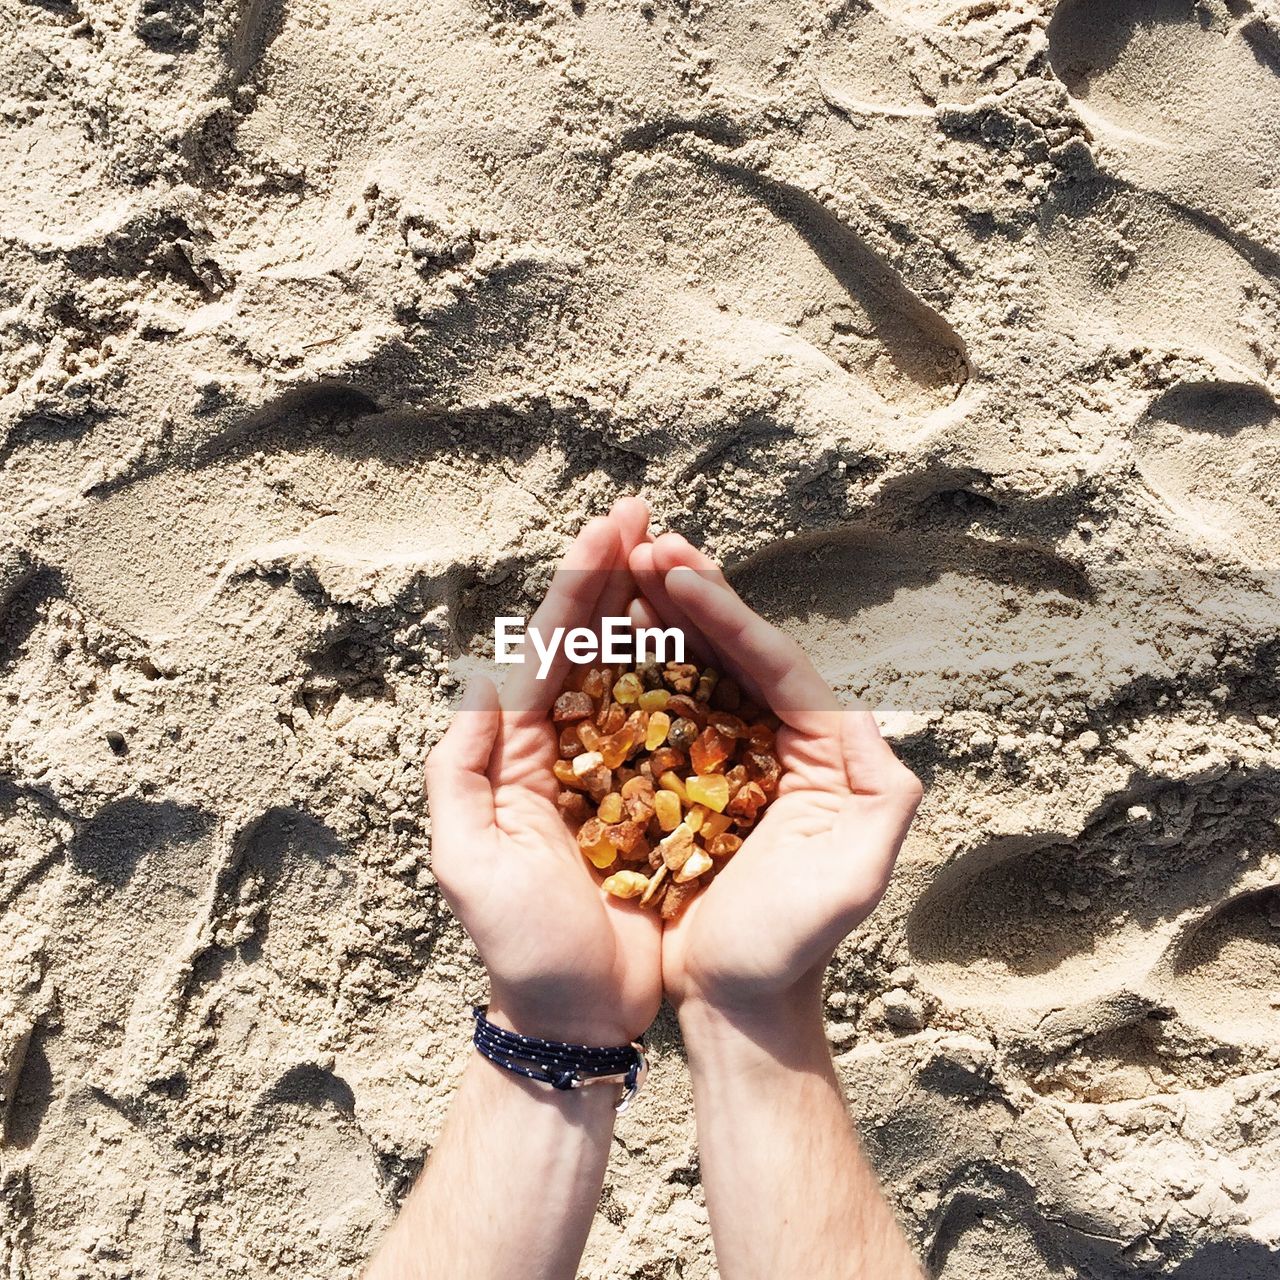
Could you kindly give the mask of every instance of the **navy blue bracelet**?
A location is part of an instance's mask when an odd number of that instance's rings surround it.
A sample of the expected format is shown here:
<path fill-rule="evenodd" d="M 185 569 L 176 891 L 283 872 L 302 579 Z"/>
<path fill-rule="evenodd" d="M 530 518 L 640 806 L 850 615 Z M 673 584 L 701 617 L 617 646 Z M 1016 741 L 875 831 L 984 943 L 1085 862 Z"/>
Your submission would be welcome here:
<path fill-rule="evenodd" d="M 618 1114 L 624 1112 L 643 1083 L 647 1072 L 647 1061 L 641 1040 L 617 1047 L 598 1047 L 546 1040 L 497 1027 L 486 1018 L 484 1007 L 473 1006 L 472 1012 L 475 1023 L 473 1042 L 479 1052 L 496 1065 L 528 1079 L 546 1083 L 559 1090 L 568 1090 L 601 1083 L 616 1083 L 624 1086 L 624 1094 L 617 1107 Z"/>

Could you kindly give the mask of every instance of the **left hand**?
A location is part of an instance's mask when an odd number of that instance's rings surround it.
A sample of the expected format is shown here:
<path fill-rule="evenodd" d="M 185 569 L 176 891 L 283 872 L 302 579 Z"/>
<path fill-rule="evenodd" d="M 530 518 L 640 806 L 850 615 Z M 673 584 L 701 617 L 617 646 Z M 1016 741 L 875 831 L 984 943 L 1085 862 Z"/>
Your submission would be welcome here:
<path fill-rule="evenodd" d="M 681 1013 L 686 1005 L 705 1005 L 740 1022 L 760 1022 L 815 1003 L 823 972 L 839 942 L 872 911 L 886 889 L 898 851 L 923 793 L 919 780 L 894 756 L 867 708 L 843 708 L 798 644 L 753 612 L 738 596 L 714 562 L 679 536 L 671 533 L 636 544 L 629 561 L 643 599 L 632 610 L 636 625 L 681 626 L 688 642 L 736 680 L 748 696 L 780 717 L 776 748 L 783 771 L 776 799 L 727 865 L 663 932 L 662 959 L 665 992 Z"/>

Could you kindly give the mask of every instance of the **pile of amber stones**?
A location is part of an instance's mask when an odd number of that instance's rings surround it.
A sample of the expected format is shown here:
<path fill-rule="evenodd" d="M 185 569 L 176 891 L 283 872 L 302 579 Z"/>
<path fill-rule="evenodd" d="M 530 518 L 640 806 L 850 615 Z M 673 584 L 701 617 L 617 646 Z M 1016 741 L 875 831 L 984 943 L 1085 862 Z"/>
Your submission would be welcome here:
<path fill-rule="evenodd" d="M 584 856 L 604 875 L 603 888 L 610 894 L 658 909 L 664 918 L 673 918 L 734 854 L 776 794 L 781 770 L 775 747 L 776 718 L 748 702 L 732 679 L 690 663 L 649 662 L 627 667 L 576 667 L 553 706 L 552 718 L 558 732 L 559 757 L 553 769 L 561 785 L 558 807 L 575 830 Z"/>

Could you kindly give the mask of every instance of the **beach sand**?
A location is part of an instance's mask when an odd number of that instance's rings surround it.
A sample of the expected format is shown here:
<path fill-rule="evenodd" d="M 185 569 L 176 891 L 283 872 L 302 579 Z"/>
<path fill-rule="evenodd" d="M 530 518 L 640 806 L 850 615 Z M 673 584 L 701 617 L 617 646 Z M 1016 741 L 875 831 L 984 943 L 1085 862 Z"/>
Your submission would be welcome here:
<path fill-rule="evenodd" d="M 36 0 L 0 12 L 0 603 L 0 1107 L 0 1270 L 16 1279 L 354 1276 L 428 1152 L 469 1051 L 469 1000 L 484 996 L 483 971 L 433 885 L 419 767 L 498 612 L 528 612 L 582 519 L 628 490 L 725 562 L 748 599 L 800 639 L 845 697 L 865 696 L 929 791 L 885 902 L 837 955 L 826 984 L 830 1035 L 864 1141 L 911 1236 L 944 1280 L 1175 1275 L 1186 1280 L 1280 1275 L 1280 747 L 1280 8 L 1274 0 L 778 2 L 734 0 Z M 714 1277 L 682 1047 L 667 1014 L 654 1027 L 652 1084 L 620 1123 L 584 1277 Z"/>

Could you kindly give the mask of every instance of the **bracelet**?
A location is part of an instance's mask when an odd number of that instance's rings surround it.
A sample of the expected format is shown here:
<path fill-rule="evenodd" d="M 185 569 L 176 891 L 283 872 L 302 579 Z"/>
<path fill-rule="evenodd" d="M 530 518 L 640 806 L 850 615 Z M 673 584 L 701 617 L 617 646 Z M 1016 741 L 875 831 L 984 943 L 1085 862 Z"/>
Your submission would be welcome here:
<path fill-rule="evenodd" d="M 479 1052 L 496 1065 L 528 1079 L 548 1084 L 559 1090 L 569 1090 L 601 1083 L 621 1084 L 625 1091 L 616 1108 L 618 1115 L 626 1110 L 647 1077 L 648 1064 L 641 1039 L 619 1047 L 598 1047 L 546 1040 L 497 1027 L 486 1018 L 484 1006 L 473 1006 L 472 1013 L 475 1023 L 473 1042 Z"/>

